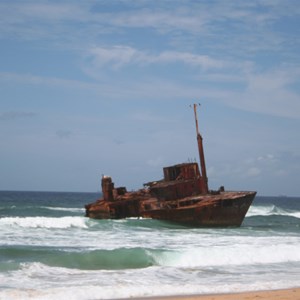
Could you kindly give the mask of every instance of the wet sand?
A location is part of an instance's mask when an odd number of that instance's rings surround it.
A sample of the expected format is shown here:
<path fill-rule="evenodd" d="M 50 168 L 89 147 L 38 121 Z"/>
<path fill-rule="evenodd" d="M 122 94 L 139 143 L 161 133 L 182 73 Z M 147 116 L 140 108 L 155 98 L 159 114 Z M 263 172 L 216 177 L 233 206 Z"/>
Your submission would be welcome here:
<path fill-rule="evenodd" d="M 300 288 L 293 288 L 291 289 L 260 291 L 248 292 L 228 294 L 219 294 L 203 295 L 181 296 L 174 296 L 158 297 L 142 298 L 145 299 L 151 299 L 156 300 L 160 299 L 165 300 L 300 300 Z"/>

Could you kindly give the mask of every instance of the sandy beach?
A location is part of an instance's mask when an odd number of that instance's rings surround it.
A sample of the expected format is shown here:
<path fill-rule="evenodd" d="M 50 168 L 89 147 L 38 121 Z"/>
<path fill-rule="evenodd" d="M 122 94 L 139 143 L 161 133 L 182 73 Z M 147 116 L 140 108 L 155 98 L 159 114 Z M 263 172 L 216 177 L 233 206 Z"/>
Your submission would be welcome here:
<path fill-rule="evenodd" d="M 148 299 L 181 300 L 300 300 L 300 288 L 293 288 L 291 289 L 287 289 L 267 291 L 260 291 L 248 292 L 229 294 L 219 294 L 203 295 L 181 296 L 158 297 L 148 298 L 142 298 L 144 299 Z"/>

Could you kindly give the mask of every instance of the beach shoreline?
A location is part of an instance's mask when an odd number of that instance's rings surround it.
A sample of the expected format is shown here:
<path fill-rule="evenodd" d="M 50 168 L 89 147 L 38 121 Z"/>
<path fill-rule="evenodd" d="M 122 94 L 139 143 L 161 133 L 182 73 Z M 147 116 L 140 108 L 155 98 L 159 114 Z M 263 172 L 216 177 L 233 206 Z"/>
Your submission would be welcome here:
<path fill-rule="evenodd" d="M 160 296 L 137 298 L 132 299 L 149 300 L 160 300 L 158 299 L 165 300 L 259 300 L 300 300 L 300 287 L 296 287 L 294 288 L 283 289 L 273 290 L 265 290 L 253 291 L 234 293 L 211 294 L 189 295 L 184 295 L 164 296 Z"/>

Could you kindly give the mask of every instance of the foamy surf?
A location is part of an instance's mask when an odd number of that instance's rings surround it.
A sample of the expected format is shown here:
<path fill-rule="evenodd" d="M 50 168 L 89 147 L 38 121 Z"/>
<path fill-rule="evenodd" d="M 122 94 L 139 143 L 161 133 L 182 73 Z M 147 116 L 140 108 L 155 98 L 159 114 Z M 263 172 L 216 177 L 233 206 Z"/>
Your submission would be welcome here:
<path fill-rule="evenodd" d="M 7 288 L 13 285 L 14 281 L 9 281 L 9 278 L 0 278 L 2 283 L 7 286 L 0 290 L 0 299 L 8 299 L 12 300 L 19 299 L 49 300 L 64 299 L 80 300 L 95 299 L 116 299 L 135 298 L 159 296 L 203 294 L 211 294 L 217 291 L 220 293 L 229 293 L 233 291 L 241 291 L 271 289 L 275 289 L 293 287 L 297 285 L 297 281 L 284 279 L 279 282 L 274 282 L 275 274 L 264 280 L 259 276 L 254 276 L 254 274 L 248 274 L 250 281 L 246 282 L 236 280 L 225 283 L 221 280 L 216 280 L 217 273 L 212 270 L 207 270 L 207 274 L 212 274 L 208 277 L 205 277 L 205 270 L 199 271 L 190 268 L 184 280 L 180 278 L 181 274 L 175 268 L 161 270 L 155 267 L 135 271 L 129 270 L 125 270 L 121 273 L 117 275 L 108 271 L 103 272 L 95 271 L 70 270 L 65 268 L 49 267 L 39 263 L 23 264 L 21 270 L 11 272 L 11 276 L 23 286 L 16 289 Z M 181 280 L 180 284 L 174 285 L 173 281 L 177 278 Z M 165 276 L 169 273 L 173 273 L 173 276 Z M 43 281 L 48 278 L 48 285 Z M 223 271 L 223 277 L 227 273 Z M 147 280 L 145 283 L 145 276 L 147 276 Z"/>
<path fill-rule="evenodd" d="M 42 207 L 42 208 L 50 210 L 58 211 L 73 212 L 84 213 L 85 209 L 83 208 L 75 208 L 59 207 Z"/>
<path fill-rule="evenodd" d="M 202 267 L 219 267 L 234 266 L 259 265 L 297 262 L 300 260 L 299 245 L 295 244 L 290 245 L 283 243 L 277 243 L 273 245 L 266 245 L 262 247 L 259 243 L 250 246 L 248 245 L 230 245 L 215 247 L 212 250 L 205 247 L 201 248 L 193 249 L 187 251 L 168 253 L 165 258 L 158 258 L 159 263 L 162 265 L 168 266 L 189 268 Z M 286 239 L 284 242 L 290 243 Z"/>
<path fill-rule="evenodd" d="M 248 211 L 246 217 L 259 216 L 270 216 L 274 215 L 283 216 L 291 216 L 296 218 L 300 218 L 300 213 L 299 211 L 295 211 L 287 210 L 280 208 L 274 205 L 268 205 L 266 206 L 251 206 Z"/>
<path fill-rule="evenodd" d="M 80 300 L 103 299 L 123 299 L 166 296 L 181 295 L 215 294 L 217 289 L 217 291 L 224 294 L 238 291 L 240 292 L 262 290 L 272 290 L 284 288 L 293 288 L 296 283 L 290 284 L 283 280 L 281 284 L 277 285 L 269 281 L 262 284 L 258 282 L 247 284 L 249 285 L 237 284 L 225 285 L 219 284 L 215 284 L 215 288 L 208 287 L 199 281 L 199 285 L 185 283 L 175 286 L 171 284 L 154 284 L 149 286 L 143 285 L 114 285 L 100 286 L 95 283 L 94 285 L 79 286 L 39 289 L 20 289 L 12 291 L 8 290 L 0 291 L 0 295 L 1 299 L 18 300 L 50 300 L 65 299 Z"/>
<path fill-rule="evenodd" d="M 79 217 L 67 216 L 65 217 L 56 218 L 52 217 L 8 217 L 0 218 L 0 226 L 12 226 L 26 228 L 49 228 L 47 229 L 55 228 L 59 228 L 61 229 L 73 227 L 83 228 L 87 228 L 86 221 L 85 217 Z"/>

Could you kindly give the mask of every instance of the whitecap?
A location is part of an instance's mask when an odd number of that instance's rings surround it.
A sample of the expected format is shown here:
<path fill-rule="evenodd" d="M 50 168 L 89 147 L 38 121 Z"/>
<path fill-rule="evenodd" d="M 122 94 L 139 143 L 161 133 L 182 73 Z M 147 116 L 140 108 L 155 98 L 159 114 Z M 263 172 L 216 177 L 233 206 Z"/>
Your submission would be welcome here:
<path fill-rule="evenodd" d="M 300 248 L 299 239 L 294 240 L 291 238 L 289 242 L 287 239 L 286 243 L 279 243 L 269 244 L 270 241 L 264 245 L 262 240 L 253 241 L 253 244 L 246 244 L 230 245 L 228 244 L 220 246 L 216 246 L 212 248 L 208 247 L 201 247 L 178 251 L 167 251 L 158 255 L 156 254 L 152 254 L 157 264 L 161 266 L 184 267 L 184 268 L 188 267 L 216 267 L 232 265 L 233 266 L 240 266 L 262 264 L 284 263 L 295 262 L 300 262 Z"/>
<path fill-rule="evenodd" d="M 281 208 L 274 205 L 268 205 L 266 206 L 251 206 L 248 211 L 246 217 L 259 216 L 269 216 L 273 215 L 290 216 L 298 218 L 300 218 L 300 212 L 296 211 L 286 210 Z"/>
<path fill-rule="evenodd" d="M 75 208 L 59 207 L 53 207 L 43 206 L 45 207 L 40 207 L 42 208 L 50 210 L 59 211 L 77 212 L 83 212 L 86 210 L 83 208 Z"/>
<path fill-rule="evenodd" d="M 67 216 L 65 217 L 56 218 L 52 217 L 8 217 L 0 218 L 0 226 L 16 226 L 26 228 L 59 228 L 63 229 L 72 227 L 87 228 L 86 221 L 84 217 L 77 217 Z"/>

